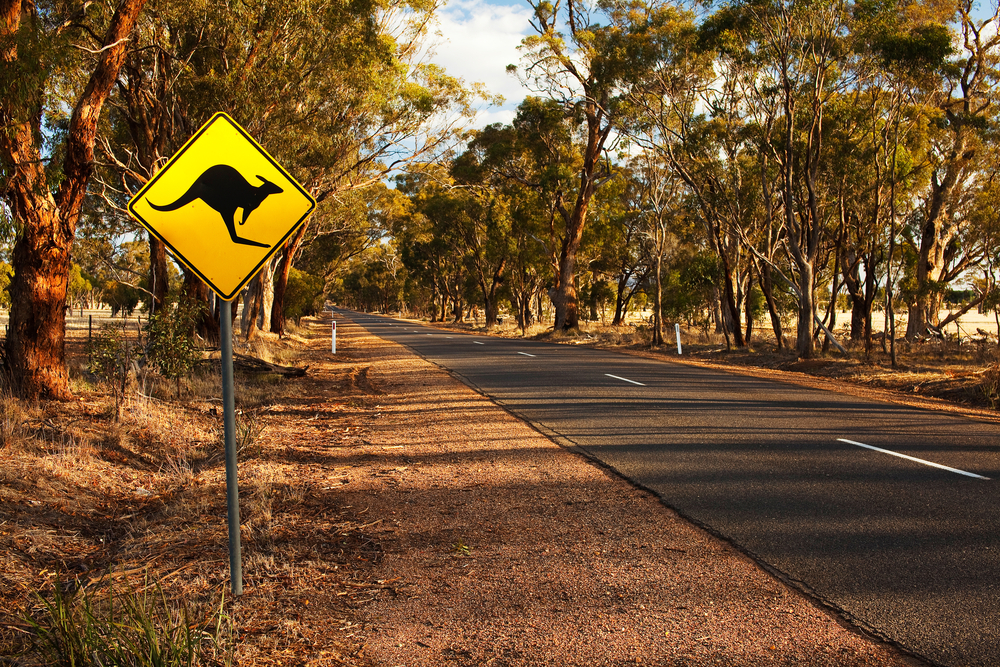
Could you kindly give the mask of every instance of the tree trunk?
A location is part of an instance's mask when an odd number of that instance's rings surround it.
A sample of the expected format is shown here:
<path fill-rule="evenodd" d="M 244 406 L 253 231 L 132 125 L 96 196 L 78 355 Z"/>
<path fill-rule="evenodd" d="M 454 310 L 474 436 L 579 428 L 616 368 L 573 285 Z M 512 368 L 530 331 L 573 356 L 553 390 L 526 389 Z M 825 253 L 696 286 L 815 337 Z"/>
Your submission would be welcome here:
<path fill-rule="evenodd" d="M 72 113 L 66 137 L 61 183 L 53 197 L 38 143 L 41 113 L 25 113 L 25 107 L 41 104 L 42 89 L 38 89 L 34 100 L 17 99 L 7 90 L 0 99 L 0 157 L 8 177 L 3 195 L 20 230 L 13 252 L 13 276 L 10 283 L 11 305 L 5 349 L 9 378 L 14 392 L 27 399 L 51 398 L 64 400 L 71 397 L 65 360 L 65 310 L 71 247 L 88 182 L 93 170 L 93 151 L 102 107 L 125 59 L 128 37 L 146 0 L 122 0 L 111 19 L 100 54 L 83 93 Z M 12 75 L 21 64 L 16 44 L 22 17 L 31 16 L 31 11 L 18 0 L 0 0 L 0 65 Z"/>
<path fill-rule="evenodd" d="M 556 289 L 552 300 L 556 310 L 554 328 L 558 330 L 578 329 L 579 325 L 579 315 L 575 277 L 575 263 L 587 218 L 590 201 L 599 185 L 600 162 L 604 144 L 612 128 L 609 124 L 602 128 L 605 110 L 592 100 L 588 100 L 583 106 L 587 127 L 587 139 L 580 176 L 580 185 L 573 210 L 568 216 L 564 216 L 566 227 L 558 265 Z"/>
<path fill-rule="evenodd" d="M 839 284 L 840 272 L 840 250 L 839 246 L 843 238 L 838 239 L 838 248 L 835 249 L 834 266 L 832 277 L 831 297 L 828 310 L 828 327 L 831 332 L 835 330 L 837 317 L 837 302 L 841 285 Z M 828 352 L 831 341 L 830 337 L 826 335 L 822 349 L 824 353 Z"/>
<path fill-rule="evenodd" d="M 716 285 L 713 288 L 712 313 L 712 318 L 715 324 L 715 333 L 725 333 L 726 331 L 722 313 L 722 299 L 720 291 Z"/>
<path fill-rule="evenodd" d="M 159 312 L 167 300 L 169 287 L 166 246 L 153 235 L 148 234 L 149 245 L 150 267 L 149 275 L 150 289 L 152 296 L 152 304 L 151 313 Z"/>
<path fill-rule="evenodd" d="M 259 306 L 261 293 L 261 273 L 258 273 L 250 282 L 244 297 L 243 310 L 242 309 L 240 331 L 245 340 L 249 342 L 255 334 L 256 328 L 255 324 L 259 310 Z"/>
<path fill-rule="evenodd" d="M 654 317 L 651 346 L 656 347 L 663 345 L 662 322 L 662 249 L 657 254 L 656 259 Z"/>
<path fill-rule="evenodd" d="M 295 235 L 285 246 L 275 272 L 274 289 L 274 296 L 270 313 L 270 332 L 283 336 L 285 323 L 284 306 L 284 296 L 286 291 L 288 278 L 294 258 L 304 238 L 308 223 L 306 222 L 301 225 Z"/>
<path fill-rule="evenodd" d="M 796 349 L 798 357 L 802 359 L 808 359 L 813 358 L 815 351 L 813 334 L 814 308 L 813 294 L 814 284 L 814 275 L 812 263 L 803 261 L 799 263 L 799 270 L 798 319 Z"/>
<path fill-rule="evenodd" d="M 554 329 L 566 331 L 579 328 L 579 315 L 577 293 L 575 282 L 575 268 L 576 254 L 579 244 L 579 239 L 573 244 L 568 244 L 560 258 L 558 274 L 558 283 L 552 295 L 552 300 L 555 310 L 555 318 Z M 582 235 L 582 225 L 580 231 Z"/>
<path fill-rule="evenodd" d="M 737 347 L 742 348 L 746 345 L 741 327 L 740 309 L 737 304 L 733 273 L 727 256 L 723 255 L 724 285 L 722 303 L 724 328 L 727 333 L 727 343 L 730 339 L 728 334 L 732 334 L 733 342 Z"/>
<path fill-rule="evenodd" d="M 590 309 L 589 317 L 590 321 L 595 322 L 599 319 L 597 310 L 598 302 L 598 298 L 600 294 L 599 286 L 599 281 L 596 275 L 593 278 L 589 303 L 589 311 Z"/>
<path fill-rule="evenodd" d="M 758 268 L 758 273 L 759 281 L 769 313 L 773 331 L 776 339 L 776 344 L 779 351 L 784 348 L 783 329 L 781 320 L 773 294 L 773 283 L 770 266 L 762 262 Z"/>
<path fill-rule="evenodd" d="M 34 219 L 28 218 L 22 209 L 19 216 L 23 230 L 14 246 L 13 263 L 15 270 L 10 285 L 11 303 L 5 348 L 10 381 L 18 395 L 35 400 L 40 398 L 66 400 L 71 398 L 65 361 L 65 308 L 70 258 L 69 251 L 71 239 L 60 238 L 61 221 L 56 210 L 47 207 L 40 211 L 33 211 Z"/>
<path fill-rule="evenodd" d="M 625 285 L 623 280 L 619 280 L 617 285 L 616 294 L 615 312 L 612 323 L 612 326 L 619 326 L 623 324 L 626 313 L 625 308 L 624 289 Z"/>
<path fill-rule="evenodd" d="M 213 344 L 220 342 L 220 330 L 218 321 L 213 315 L 209 306 L 209 289 L 194 272 L 190 271 L 185 268 L 182 292 L 183 297 L 203 306 L 202 314 L 195 323 L 195 331 L 207 342 Z"/>
<path fill-rule="evenodd" d="M 865 296 L 862 290 L 862 282 L 860 272 L 860 261 L 851 262 L 849 257 L 847 261 L 842 262 L 843 272 L 843 281 L 851 301 L 851 328 L 850 337 L 853 342 L 860 343 L 864 338 L 865 310 Z"/>

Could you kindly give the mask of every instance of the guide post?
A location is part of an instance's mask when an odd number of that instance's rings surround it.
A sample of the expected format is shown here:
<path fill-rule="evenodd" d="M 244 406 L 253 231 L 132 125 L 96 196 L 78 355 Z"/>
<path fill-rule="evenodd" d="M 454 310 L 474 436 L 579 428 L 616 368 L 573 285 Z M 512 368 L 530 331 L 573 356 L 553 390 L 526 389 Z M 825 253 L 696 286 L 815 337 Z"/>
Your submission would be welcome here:
<path fill-rule="evenodd" d="M 680 327 L 679 323 L 675 323 L 675 328 L 677 347 L 677 351 L 678 355 L 682 355 L 682 350 L 680 334 Z"/>
<path fill-rule="evenodd" d="M 336 355 L 337 331 L 337 326 L 336 321 L 332 321 L 332 354 Z"/>

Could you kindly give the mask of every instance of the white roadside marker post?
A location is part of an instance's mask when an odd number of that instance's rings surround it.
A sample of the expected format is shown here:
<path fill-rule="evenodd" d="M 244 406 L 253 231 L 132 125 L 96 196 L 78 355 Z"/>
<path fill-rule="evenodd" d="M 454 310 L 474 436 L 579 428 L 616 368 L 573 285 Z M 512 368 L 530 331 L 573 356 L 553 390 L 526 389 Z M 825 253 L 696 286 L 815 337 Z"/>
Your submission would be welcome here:
<path fill-rule="evenodd" d="M 336 354 L 337 330 L 337 325 L 336 321 L 332 321 L 332 354 Z"/>
<path fill-rule="evenodd" d="M 680 334 L 680 327 L 679 323 L 675 323 L 675 329 L 677 345 L 677 354 L 680 355 L 682 354 L 682 348 Z"/>

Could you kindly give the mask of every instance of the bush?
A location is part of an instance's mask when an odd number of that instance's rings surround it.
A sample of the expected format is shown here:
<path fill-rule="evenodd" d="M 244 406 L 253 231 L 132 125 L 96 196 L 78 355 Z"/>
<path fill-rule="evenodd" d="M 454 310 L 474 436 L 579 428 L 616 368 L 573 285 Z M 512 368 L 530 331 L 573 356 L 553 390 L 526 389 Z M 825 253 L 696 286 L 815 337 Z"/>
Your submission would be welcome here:
<path fill-rule="evenodd" d="M 284 300 L 284 311 L 286 319 L 292 319 L 298 324 L 302 317 L 314 315 L 320 311 L 323 305 L 323 297 L 324 283 L 323 278 L 292 268 L 289 273 Z"/>
<path fill-rule="evenodd" d="M 116 422 L 120 419 L 122 403 L 133 371 L 138 350 L 138 344 L 129 340 L 126 329 L 127 320 L 122 319 L 120 323 L 115 322 L 103 324 L 99 331 L 87 345 L 87 350 L 89 361 L 88 370 L 101 381 L 106 384 L 113 394 Z"/>
<path fill-rule="evenodd" d="M 162 376 L 176 381 L 177 396 L 180 397 L 181 379 L 190 375 L 202 353 L 195 343 L 195 325 L 201 316 L 204 309 L 203 305 L 189 300 L 183 300 L 176 305 L 163 307 L 151 317 L 147 325 L 149 343 L 146 352 L 148 360 L 154 365 Z"/>

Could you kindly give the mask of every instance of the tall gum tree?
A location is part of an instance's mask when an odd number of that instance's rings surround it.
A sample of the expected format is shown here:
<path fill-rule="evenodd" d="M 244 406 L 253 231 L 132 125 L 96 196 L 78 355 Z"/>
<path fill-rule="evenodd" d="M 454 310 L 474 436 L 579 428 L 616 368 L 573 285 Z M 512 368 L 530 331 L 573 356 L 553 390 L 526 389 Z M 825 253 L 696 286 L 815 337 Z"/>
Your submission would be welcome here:
<path fill-rule="evenodd" d="M 387 174 L 409 162 L 422 160 L 446 146 L 456 125 L 470 115 L 474 93 L 460 81 L 420 59 L 428 22 L 438 6 L 434 0 L 379 0 L 345 3 L 334 0 L 250 0 L 235 5 L 178 0 L 152 14 L 143 26 L 143 50 L 134 52 L 119 81 L 115 115 L 117 144 L 105 146 L 108 160 L 121 177 L 121 202 L 163 162 L 164 146 L 167 154 L 215 111 L 228 111 L 321 203 L 316 213 L 287 242 L 259 280 L 254 281 L 249 311 L 263 311 L 263 327 L 280 334 L 284 331 L 284 293 L 292 266 L 303 256 L 304 245 L 343 229 L 338 211 L 346 192 L 377 186 Z M 161 261 L 161 249 L 151 245 L 154 274 Z M 189 280 L 187 291 L 200 299 L 207 294 Z M 252 336 L 257 327 L 246 320 L 246 336 Z"/>
<path fill-rule="evenodd" d="M 582 153 L 574 199 L 571 203 L 558 201 L 556 209 L 563 222 L 552 299 L 555 310 L 555 328 L 565 330 L 579 327 L 579 311 L 576 284 L 576 263 L 591 201 L 599 187 L 613 176 L 605 153 L 610 147 L 626 91 L 640 79 L 642 71 L 650 61 L 649 23 L 658 10 L 655 6 L 638 1 L 603 0 L 595 4 L 572 0 L 530 3 L 535 13 L 530 24 L 536 33 L 522 40 L 522 67 L 508 66 L 529 89 L 559 104 L 566 115 L 580 121 Z"/>
<path fill-rule="evenodd" d="M 115 211 L 118 218 L 136 228 L 124 206 L 132 195 L 159 171 L 173 153 L 187 138 L 191 131 L 185 107 L 185 97 L 190 98 L 190 61 L 202 44 L 207 15 L 192 2 L 175 0 L 170 3 L 159 4 L 144 13 L 135 31 L 134 42 L 120 71 L 116 86 L 108 100 L 110 131 L 99 138 L 99 153 L 103 168 L 96 173 L 94 190 L 107 212 Z M 166 246 L 153 235 L 147 233 L 149 253 L 148 289 L 153 313 L 166 303 L 169 288 L 169 276 Z"/>
<path fill-rule="evenodd" d="M 669 167 L 683 180 L 691 194 L 709 245 L 719 258 L 722 274 L 719 287 L 721 331 L 726 335 L 727 345 L 744 346 L 748 343 L 741 329 L 740 306 L 749 292 L 749 276 L 745 238 L 751 225 L 759 179 L 752 177 L 754 166 L 749 157 L 763 154 L 748 128 L 754 119 L 748 116 L 749 106 L 737 84 L 740 77 L 753 76 L 734 59 L 727 64 L 702 43 L 710 41 L 698 36 L 690 13 L 676 11 L 658 20 L 656 33 L 657 59 L 641 89 L 631 99 L 635 119 L 628 129 L 631 139 L 646 149 L 661 155 Z"/>
<path fill-rule="evenodd" d="M 953 281 L 978 259 L 974 250 L 979 244 L 961 243 L 961 236 L 968 227 L 967 205 L 982 180 L 984 169 L 981 159 L 985 149 L 984 138 L 990 125 L 996 123 L 1000 57 L 1000 8 L 994 7 L 992 16 L 977 21 L 972 15 L 973 3 L 969 0 L 962 0 L 958 5 L 960 35 L 957 41 L 960 47 L 947 72 L 942 88 L 934 93 L 940 116 L 937 122 L 940 128 L 930 153 L 932 160 L 930 184 L 917 219 L 916 243 L 917 263 L 915 272 L 916 286 L 908 314 L 907 338 L 924 334 L 928 324 L 937 325 L 945 285 Z M 963 253 L 955 250 L 964 246 Z"/>
<path fill-rule="evenodd" d="M 99 6 L 86 5 L 78 15 L 64 15 L 64 6 L 18 0 L 1 0 L 0 5 L 0 79 L 4 92 L 0 99 L 0 164 L 3 170 L 2 197 L 19 232 L 14 247 L 9 328 L 4 348 L 9 382 L 16 393 L 25 398 L 69 399 L 71 395 L 65 359 L 65 313 L 71 249 L 88 182 L 93 172 L 94 147 L 102 109 L 129 49 L 129 38 L 146 0 L 122 0 L 109 17 Z M 56 85 L 73 85 L 76 73 L 86 73 L 81 91 L 70 104 L 72 111 L 59 148 L 47 150 L 44 118 L 52 111 Z"/>

